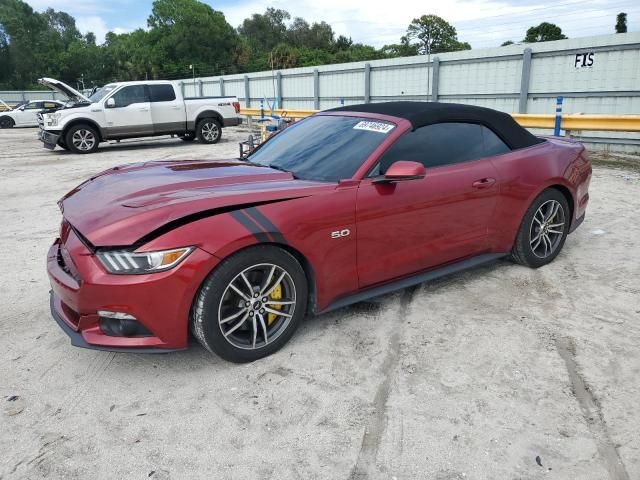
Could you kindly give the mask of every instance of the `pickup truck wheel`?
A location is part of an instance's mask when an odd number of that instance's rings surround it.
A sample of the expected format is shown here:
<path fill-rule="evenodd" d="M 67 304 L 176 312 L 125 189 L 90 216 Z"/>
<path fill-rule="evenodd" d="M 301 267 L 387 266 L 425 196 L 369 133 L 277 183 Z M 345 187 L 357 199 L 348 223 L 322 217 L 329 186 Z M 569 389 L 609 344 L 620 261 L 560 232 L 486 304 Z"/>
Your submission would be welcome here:
<path fill-rule="evenodd" d="M 211 144 L 215 144 L 220 140 L 221 134 L 221 127 L 220 123 L 216 120 L 212 118 L 206 118 L 199 121 L 196 130 L 198 138 L 202 143 Z"/>
<path fill-rule="evenodd" d="M 2 116 L 1 118 L 0 116 L 0 128 L 4 129 L 7 128 L 12 128 L 15 124 L 14 120 L 10 117 L 6 116 Z"/>
<path fill-rule="evenodd" d="M 93 127 L 81 124 L 71 127 L 65 136 L 65 142 L 71 152 L 82 154 L 92 153 L 97 150 L 99 142 L 97 133 Z"/>
<path fill-rule="evenodd" d="M 58 141 L 57 145 L 64 149 L 65 150 L 69 151 L 69 148 L 62 137 Z"/>

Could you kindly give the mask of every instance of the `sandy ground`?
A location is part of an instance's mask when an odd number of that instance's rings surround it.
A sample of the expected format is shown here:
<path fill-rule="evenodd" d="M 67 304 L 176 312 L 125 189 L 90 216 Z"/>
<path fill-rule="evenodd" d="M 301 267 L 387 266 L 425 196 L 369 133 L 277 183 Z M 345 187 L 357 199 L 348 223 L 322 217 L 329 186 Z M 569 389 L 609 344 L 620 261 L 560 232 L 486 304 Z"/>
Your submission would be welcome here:
<path fill-rule="evenodd" d="M 84 156 L 41 149 L 34 129 L 0 130 L 0 220 L 2 225 L 0 267 L 0 478 L 131 479 L 460 479 L 640 479 L 640 232 L 640 169 L 608 158 L 609 165 L 595 167 L 588 217 L 553 264 L 535 271 L 504 261 L 307 320 L 283 351 L 247 366 L 226 363 L 196 346 L 184 352 L 162 355 L 120 354 L 75 349 L 49 315 L 45 256 L 61 222 L 56 200 L 89 175 L 118 164 L 149 159 L 221 158 L 235 155 L 242 133 L 226 129 L 224 141 L 214 147 L 168 139 L 107 145 L 96 154 Z"/>

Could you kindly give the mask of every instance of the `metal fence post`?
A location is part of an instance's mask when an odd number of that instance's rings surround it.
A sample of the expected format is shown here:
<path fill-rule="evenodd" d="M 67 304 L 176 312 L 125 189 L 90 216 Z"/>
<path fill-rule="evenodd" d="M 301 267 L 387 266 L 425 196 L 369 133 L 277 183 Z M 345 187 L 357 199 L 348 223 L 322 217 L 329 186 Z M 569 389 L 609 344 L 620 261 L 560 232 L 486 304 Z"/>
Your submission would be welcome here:
<path fill-rule="evenodd" d="M 519 98 L 519 104 L 518 113 L 526 113 L 527 109 L 528 93 L 529 89 L 530 75 L 532 54 L 532 50 L 530 48 L 526 48 L 523 52 L 523 58 L 521 74 L 521 84 Z"/>
<path fill-rule="evenodd" d="M 249 79 L 248 74 L 244 76 L 245 97 L 245 104 L 246 108 L 250 108 L 251 104 L 250 91 Z"/>
<path fill-rule="evenodd" d="M 319 87 L 319 73 L 318 69 L 314 69 L 313 72 L 313 83 L 314 105 L 314 109 L 319 111 L 320 107 L 320 99 L 319 94 L 320 96 Z"/>
<path fill-rule="evenodd" d="M 219 80 L 220 92 L 220 96 L 224 97 L 225 95 L 225 86 L 223 77 L 220 77 Z"/>
<path fill-rule="evenodd" d="M 279 70 L 276 75 L 276 87 L 277 97 L 276 102 L 278 110 L 283 108 L 282 85 L 282 74 Z"/>
<path fill-rule="evenodd" d="M 561 124 L 562 110 L 563 98 L 562 96 L 558 96 L 556 100 L 556 108 L 555 119 L 554 132 L 554 136 L 559 136 L 560 134 Z"/>
<path fill-rule="evenodd" d="M 371 95 L 371 65 L 367 62 L 364 67 L 364 103 L 370 103 Z"/>
<path fill-rule="evenodd" d="M 204 93 L 203 81 L 202 79 L 199 79 L 199 96 L 201 97 L 205 96 L 204 95 L 203 91 Z"/>
<path fill-rule="evenodd" d="M 434 102 L 438 102 L 439 84 L 439 74 L 440 62 L 439 57 L 435 56 L 432 61 L 432 89 L 431 96 L 430 100 Z"/>

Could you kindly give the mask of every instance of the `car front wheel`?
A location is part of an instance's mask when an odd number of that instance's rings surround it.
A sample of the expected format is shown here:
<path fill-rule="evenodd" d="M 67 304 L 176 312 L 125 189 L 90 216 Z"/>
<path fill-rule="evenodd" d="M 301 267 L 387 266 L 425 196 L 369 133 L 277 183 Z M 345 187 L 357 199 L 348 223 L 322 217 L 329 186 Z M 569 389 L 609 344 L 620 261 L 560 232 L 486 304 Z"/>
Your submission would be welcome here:
<path fill-rule="evenodd" d="M 289 340 L 305 315 L 308 294 L 306 276 L 299 262 L 289 253 L 279 248 L 270 246 L 256 246 L 239 252 L 224 260 L 206 279 L 195 299 L 191 317 L 191 331 L 203 346 L 226 360 L 239 363 L 253 361 L 276 352 Z"/>
<path fill-rule="evenodd" d="M 566 198 L 558 189 L 550 188 L 541 193 L 532 203 L 525 214 L 517 235 L 512 251 L 512 259 L 520 264 L 534 268 L 538 268 L 547 264 L 554 260 L 561 250 L 568 234 L 571 218 L 569 206 Z"/>
<path fill-rule="evenodd" d="M 65 143 L 70 151 L 81 154 L 93 153 L 97 150 L 99 142 L 98 134 L 94 128 L 87 125 L 75 125 L 69 129 L 65 136 Z"/>

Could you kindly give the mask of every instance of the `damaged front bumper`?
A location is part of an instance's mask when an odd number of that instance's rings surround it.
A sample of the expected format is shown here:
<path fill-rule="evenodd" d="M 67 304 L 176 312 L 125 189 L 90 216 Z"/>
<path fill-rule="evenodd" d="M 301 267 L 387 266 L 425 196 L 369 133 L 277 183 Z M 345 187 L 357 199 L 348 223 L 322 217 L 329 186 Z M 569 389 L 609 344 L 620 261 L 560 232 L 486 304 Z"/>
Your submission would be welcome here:
<path fill-rule="evenodd" d="M 58 143 L 61 136 L 61 132 L 53 131 L 48 131 L 41 128 L 38 133 L 38 139 L 43 142 L 43 146 L 48 149 L 53 150 Z"/>

